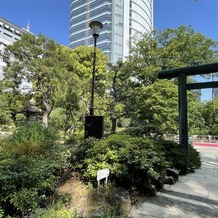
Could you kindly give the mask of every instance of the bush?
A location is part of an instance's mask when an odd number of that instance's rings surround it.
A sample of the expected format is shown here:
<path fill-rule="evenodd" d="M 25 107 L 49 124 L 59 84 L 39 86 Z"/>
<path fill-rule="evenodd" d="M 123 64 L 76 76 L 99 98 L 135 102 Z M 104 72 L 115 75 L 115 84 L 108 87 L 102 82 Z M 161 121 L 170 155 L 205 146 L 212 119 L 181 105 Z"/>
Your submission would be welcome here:
<path fill-rule="evenodd" d="M 30 215 L 37 207 L 37 201 L 38 195 L 37 191 L 30 189 L 29 189 L 24 188 L 19 191 L 12 194 L 14 195 L 11 195 L 10 203 L 13 204 L 16 209 L 23 214 Z"/>
<path fill-rule="evenodd" d="M 95 140 L 92 138 L 87 139 L 85 144 L 76 148 L 72 156 L 72 160 L 75 164 L 75 167 L 79 170 L 85 180 L 91 182 L 95 185 L 96 181 L 97 171 L 101 169 L 108 168 L 110 172 L 109 180 L 117 186 L 121 186 L 128 189 L 131 188 L 136 188 L 140 191 L 154 194 L 154 190 L 162 187 L 166 169 L 168 167 L 174 167 L 180 171 L 180 174 L 185 174 L 193 171 L 201 166 L 201 162 L 199 154 L 191 145 L 189 149 L 189 155 L 182 149 L 180 145 L 174 142 L 146 137 L 147 138 L 137 137 L 133 137 L 129 135 L 112 135 L 107 138 L 102 140 Z"/>
<path fill-rule="evenodd" d="M 45 204 L 46 200 L 54 191 L 58 183 L 60 176 L 65 172 L 68 167 L 67 159 L 69 155 L 68 149 L 62 148 L 56 144 L 57 135 L 54 129 L 45 127 L 39 123 L 35 123 L 22 127 L 16 131 L 11 136 L 0 141 L 0 194 L 1 192 L 0 201 L 0 205 L 1 205 L 5 215 L 17 214 L 26 215 L 34 211 L 37 206 Z"/>
<path fill-rule="evenodd" d="M 136 188 L 141 191 L 153 194 L 155 189 L 158 189 L 162 187 L 165 174 L 165 170 L 167 166 L 167 162 L 165 160 L 165 155 L 154 142 L 154 140 L 150 138 L 139 138 L 126 135 L 112 135 L 107 138 L 102 140 L 96 140 L 90 139 L 86 140 L 86 144 L 79 151 L 81 160 L 77 160 L 77 166 L 79 166 L 82 171 L 84 178 L 95 183 L 98 170 L 106 168 L 110 169 L 110 181 L 115 183 L 116 186 L 121 186 L 127 188 Z"/>
<path fill-rule="evenodd" d="M 4 215 L 4 211 L 0 206 L 0 218 L 2 218 Z"/>
<path fill-rule="evenodd" d="M 78 210 L 72 210 L 72 211 L 66 208 L 63 204 L 59 203 L 57 203 L 47 210 L 43 212 L 36 214 L 38 218 L 82 218 L 82 216 L 76 211 Z"/>
<path fill-rule="evenodd" d="M 20 156 L 20 155 L 24 155 L 28 154 L 31 155 L 43 153 L 45 152 L 43 151 L 51 148 L 56 145 L 56 142 L 58 138 L 56 130 L 52 128 L 47 128 L 41 124 L 37 122 L 35 123 L 31 124 L 27 124 L 23 126 L 22 126 L 17 130 L 9 137 L 1 143 L 1 145 L 5 152 L 7 152 L 11 154 L 13 153 Z"/>
<path fill-rule="evenodd" d="M 189 146 L 189 154 L 183 149 L 182 149 L 181 145 L 177 144 L 176 142 L 165 140 L 159 140 L 161 141 L 157 141 L 158 145 L 159 146 L 163 149 L 162 150 L 165 154 L 166 162 L 167 160 L 170 164 L 170 167 L 175 168 L 180 171 L 180 174 L 186 174 L 193 171 L 193 170 L 198 169 L 201 165 L 201 161 L 199 153 L 190 145 Z"/>

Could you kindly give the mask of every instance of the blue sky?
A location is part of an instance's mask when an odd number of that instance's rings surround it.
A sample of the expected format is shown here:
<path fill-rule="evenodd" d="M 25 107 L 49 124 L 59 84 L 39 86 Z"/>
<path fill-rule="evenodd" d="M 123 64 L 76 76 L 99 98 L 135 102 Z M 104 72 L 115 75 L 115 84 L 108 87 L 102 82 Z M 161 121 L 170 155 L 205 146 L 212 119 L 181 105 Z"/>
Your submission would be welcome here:
<path fill-rule="evenodd" d="M 28 21 L 30 24 L 30 31 L 37 35 L 42 34 L 57 41 L 57 42 L 67 46 L 69 42 L 69 33 L 70 11 L 70 0 L 0 0 L 0 16 L 9 21 L 21 27 L 26 28 Z M 218 0 L 200 0 L 196 1 L 192 0 L 154 0 L 154 27 L 159 30 L 163 30 L 169 27 L 172 28 L 176 28 L 182 25 L 191 25 L 196 32 L 200 32 L 209 38 L 218 41 Z M 208 99 L 211 95 L 211 90 L 209 89 L 203 92 L 203 99 Z"/>
<path fill-rule="evenodd" d="M 21 27 L 26 28 L 29 21 L 30 25 L 30 31 L 34 33 L 35 35 L 42 34 L 64 45 L 68 45 L 69 32 L 70 12 L 70 0 L 0 0 L 0 16 L 5 19 Z"/>

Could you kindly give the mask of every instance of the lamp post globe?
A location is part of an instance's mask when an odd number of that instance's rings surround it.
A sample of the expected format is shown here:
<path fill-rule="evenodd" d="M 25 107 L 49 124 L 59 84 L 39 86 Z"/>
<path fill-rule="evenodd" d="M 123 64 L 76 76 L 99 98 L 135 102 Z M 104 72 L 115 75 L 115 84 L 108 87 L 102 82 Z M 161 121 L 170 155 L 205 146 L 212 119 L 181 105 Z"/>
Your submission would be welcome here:
<path fill-rule="evenodd" d="M 89 27 L 92 29 L 93 33 L 93 37 L 98 37 L 101 29 L 103 28 L 103 24 L 101 22 L 97 21 L 92 21 L 89 23 Z"/>

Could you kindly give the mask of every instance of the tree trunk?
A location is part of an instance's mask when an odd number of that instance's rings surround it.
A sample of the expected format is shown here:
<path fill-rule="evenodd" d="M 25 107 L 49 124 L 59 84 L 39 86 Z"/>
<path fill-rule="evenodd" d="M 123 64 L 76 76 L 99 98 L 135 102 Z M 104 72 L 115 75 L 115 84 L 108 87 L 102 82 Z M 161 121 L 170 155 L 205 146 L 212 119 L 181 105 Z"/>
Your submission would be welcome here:
<path fill-rule="evenodd" d="M 48 124 L 49 116 L 52 110 L 51 106 L 49 105 L 48 101 L 44 100 L 43 99 L 43 104 L 45 109 L 43 113 L 43 116 L 42 121 L 43 123 L 47 128 Z"/>
<path fill-rule="evenodd" d="M 45 127 L 46 126 L 47 128 L 48 124 L 49 114 L 46 110 L 43 114 L 42 121 Z"/>
<path fill-rule="evenodd" d="M 117 122 L 117 118 L 115 118 L 111 117 L 112 125 L 111 129 L 111 133 L 114 134 L 116 133 Z"/>

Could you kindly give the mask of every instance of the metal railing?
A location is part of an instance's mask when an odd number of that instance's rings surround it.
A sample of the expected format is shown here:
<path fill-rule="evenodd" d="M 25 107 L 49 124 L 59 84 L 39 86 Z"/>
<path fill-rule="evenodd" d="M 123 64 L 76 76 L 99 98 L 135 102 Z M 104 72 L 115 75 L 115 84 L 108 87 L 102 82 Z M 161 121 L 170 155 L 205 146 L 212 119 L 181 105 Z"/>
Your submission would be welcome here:
<path fill-rule="evenodd" d="M 190 135 L 188 140 L 190 144 L 197 143 L 195 142 L 208 143 L 218 143 L 218 136 L 206 135 Z M 179 143 L 179 135 L 169 134 L 165 134 L 164 137 L 165 140 L 168 140 L 173 141 Z"/>

